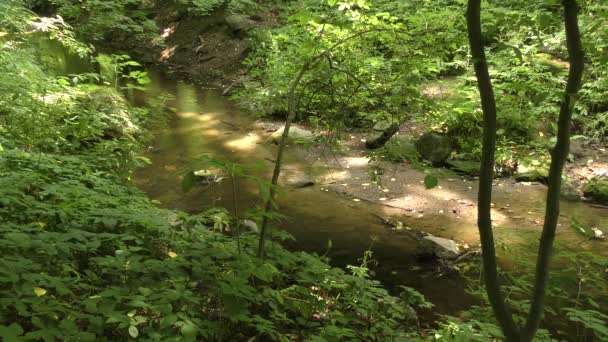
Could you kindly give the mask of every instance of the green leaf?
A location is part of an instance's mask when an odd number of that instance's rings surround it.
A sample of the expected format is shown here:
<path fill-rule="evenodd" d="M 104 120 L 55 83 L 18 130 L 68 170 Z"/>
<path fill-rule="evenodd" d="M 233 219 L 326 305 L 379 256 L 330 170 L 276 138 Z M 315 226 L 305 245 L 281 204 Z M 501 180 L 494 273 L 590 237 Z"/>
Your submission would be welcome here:
<path fill-rule="evenodd" d="M 36 295 L 37 296 L 39 297 L 44 296 L 47 292 L 47 290 L 43 288 L 38 287 L 34 287 L 34 291 Z"/>
<path fill-rule="evenodd" d="M 268 282 L 272 280 L 274 274 L 278 273 L 278 269 L 274 266 L 273 265 L 268 263 L 264 263 L 258 268 L 254 271 L 255 276 L 261 280 L 266 281 Z"/>
<path fill-rule="evenodd" d="M 185 323 L 182 327 L 180 331 L 183 336 L 189 338 L 194 338 L 198 335 L 199 329 L 195 326 L 194 325 L 189 323 Z"/>
<path fill-rule="evenodd" d="M 339 0 L 327 0 L 328 5 L 332 7 L 336 5 L 338 1 Z"/>
<path fill-rule="evenodd" d="M 128 328 L 128 332 L 131 337 L 136 338 L 137 338 L 139 334 L 138 330 L 136 326 L 131 326 Z"/>
<path fill-rule="evenodd" d="M 427 175 L 424 179 L 424 184 L 426 189 L 431 189 L 437 186 L 438 184 L 438 178 L 432 175 Z"/>
<path fill-rule="evenodd" d="M 20 325 L 16 323 L 12 323 L 11 325 L 7 326 L 0 325 L 0 340 L 7 341 L 14 341 L 18 340 L 17 337 L 22 335 L 24 331 Z"/>
<path fill-rule="evenodd" d="M 182 182 L 182 191 L 186 193 L 190 191 L 194 185 L 196 176 L 195 175 L 193 171 L 190 171 L 184 175 Z"/>

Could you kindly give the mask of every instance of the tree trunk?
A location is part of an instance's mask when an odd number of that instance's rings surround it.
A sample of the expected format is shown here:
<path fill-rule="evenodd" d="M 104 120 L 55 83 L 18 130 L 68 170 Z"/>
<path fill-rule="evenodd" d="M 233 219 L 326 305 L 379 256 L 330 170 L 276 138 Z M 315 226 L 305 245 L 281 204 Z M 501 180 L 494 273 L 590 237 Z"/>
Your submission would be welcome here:
<path fill-rule="evenodd" d="M 480 19 L 481 0 L 469 0 L 467 12 L 468 33 L 473 61 L 478 83 L 484 117 L 484 124 L 482 158 L 478 203 L 478 225 L 482 247 L 485 285 L 490 303 L 507 341 L 532 341 L 540 324 L 543 312 L 546 286 L 549 273 L 549 266 L 559 213 L 559 203 L 562 171 L 568 154 L 570 134 L 571 119 L 577 94 L 580 88 L 584 65 L 584 59 L 577 17 L 578 8 L 576 0 L 562 0 L 570 66 L 568 80 L 559 116 L 557 142 L 552 154 L 544 225 L 539 248 L 534 288 L 530 310 L 524 327 L 520 329 L 515 322 L 508 306 L 501 292 L 491 221 L 491 202 L 494 162 L 494 153 L 496 142 L 496 105 L 484 50 Z"/>
<path fill-rule="evenodd" d="M 482 250 L 484 279 L 489 301 L 492 307 L 498 322 L 502 329 L 507 341 L 519 341 L 519 329 L 514 321 L 509 308 L 501 292 L 491 220 L 492 185 L 494 170 L 497 122 L 496 105 L 491 80 L 489 73 L 484 49 L 480 18 L 481 6 L 481 0 L 469 0 L 467 14 L 468 33 L 475 72 L 477 77 L 483 113 L 483 141 L 478 200 L 478 226 Z"/>
<path fill-rule="evenodd" d="M 541 321 L 544 306 L 545 290 L 548 278 L 554 239 L 560 211 L 560 192 L 562 173 L 569 151 L 571 119 L 578 92 L 581 88 L 582 76 L 584 69 L 584 56 L 578 24 L 578 8 L 576 0 L 563 0 L 565 27 L 570 66 L 566 89 L 560 111 L 558 122 L 558 130 L 556 146 L 553 150 L 549 175 L 546 208 L 543 229 L 539 248 L 532 302 L 528 318 L 523 331 L 524 341 L 532 341 Z"/>

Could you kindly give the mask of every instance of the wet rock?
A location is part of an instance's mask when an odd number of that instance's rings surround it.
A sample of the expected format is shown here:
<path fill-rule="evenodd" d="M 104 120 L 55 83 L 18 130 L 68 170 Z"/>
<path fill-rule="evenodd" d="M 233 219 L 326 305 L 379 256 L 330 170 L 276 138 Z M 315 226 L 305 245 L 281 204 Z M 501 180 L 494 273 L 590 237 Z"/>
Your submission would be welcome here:
<path fill-rule="evenodd" d="M 299 172 L 292 175 L 287 176 L 286 183 L 290 186 L 294 187 L 295 188 L 302 188 L 312 186 L 316 183 L 315 182 L 310 176 L 305 173 L 301 172 Z"/>
<path fill-rule="evenodd" d="M 171 227 L 175 227 L 180 226 L 183 222 L 181 218 L 175 213 L 169 213 L 166 217 L 167 221 Z"/>
<path fill-rule="evenodd" d="M 402 135 L 395 135 L 387 142 L 385 146 L 385 150 L 387 158 L 391 160 L 396 162 L 409 161 L 414 161 L 418 159 L 418 155 L 415 144 L 412 141 L 410 137 Z"/>
<path fill-rule="evenodd" d="M 435 132 L 429 132 L 420 137 L 415 143 L 418 152 L 424 159 L 429 161 L 434 164 L 443 164 L 453 151 L 450 139 L 445 135 Z"/>
<path fill-rule="evenodd" d="M 252 220 L 246 219 L 242 220 L 241 221 L 241 227 L 249 230 L 258 234 L 259 230 L 257 223 Z"/>
<path fill-rule="evenodd" d="M 515 174 L 516 181 L 531 182 L 537 182 L 546 183 L 549 175 L 549 171 L 548 166 L 527 164 L 522 163 L 517 166 Z"/>
<path fill-rule="evenodd" d="M 381 147 L 385 145 L 394 135 L 399 129 L 399 124 L 390 124 L 386 129 L 383 124 L 378 123 L 378 127 L 374 126 L 374 129 L 372 133 L 366 137 L 366 147 L 369 149 L 376 149 Z M 381 128 L 385 128 L 384 130 L 376 130 L 376 128 L 380 129 Z"/>
<path fill-rule="evenodd" d="M 98 118 L 102 125 L 104 139 L 118 139 L 128 135 L 137 133 L 139 129 L 133 121 L 129 112 L 128 105 L 126 101 L 115 89 L 107 87 L 95 87 L 84 92 L 75 99 L 83 106 L 92 112 L 96 112 Z"/>
<path fill-rule="evenodd" d="M 305 144 L 305 145 L 314 143 L 315 135 L 311 132 L 297 126 L 292 125 L 289 130 L 288 143 L 291 144 Z M 269 137 L 268 141 L 272 143 L 279 144 L 282 138 L 285 125 L 276 131 Z"/>
<path fill-rule="evenodd" d="M 560 192 L 560 196 L 565 200 L 574 202 L 579 201 L 583 198 L 582 197 L 576 186 L 569 180 L 563 180 L 561 185 Z"/>
<path fill-rule="evenodd" d="M 587 143 L 584 139 L 580 138 L 579 139 L 575 139 L 571 140 L 570 145 L 569 156 L 571 160 L 575 160 L 583 158 L 588 154 L 588 148 Z"/>
<path fill-rule="evenodd" d="M 481 166 L 479 161 L 473 160 L 464 160 L 448 159 L 445 163 L 453 170 L 460 173 L 473 176 L 477 176 L 480 174 L 480 170 Z"/>
<path fill-rule="evenodd" d="M 202 170 L 195 171 L 194 174 L 197 180 L 198 181 L 204 183 L 218 183 L 222 181 L 225 177 L 221 170 L 217 169 L 200 169 Z"/>
<path fill-rule="evenodd" d="M 385 120 L 377 122 L 373 127 L 372 130 L 376 132 L 383 132 L 390 128 L 395 124 L 390 121 L 386 120 Z"/>
<path fill-rule="evenodd" d="M 608 204 L 608 176 L 598 176 L 591 179 L 588 184 L 584 186 L 583 192 L 585 197 L 590 200 L 599 203 L 604 204 Z"/>
<path fill-rule="evenodd" d="M 422 238 L 419 242 L 417 250 L 417 255 L 425 257 L 435 257 L 441 259 L 454 259 L 458 257 L 460 253 L 460 249 L 455 241 L 448 239 L 429 235 Z"/>
<path fill-rule="evenodd" d="M 256 22 L 252 20 L 247 16 L 238 14 L 234 14 L 226 17 L 225 20 L 228 26 L 234 31 L 245 31 L 255 26 Z"/>
<path fill-rule="evenodd" d="M 569 67 L 569 63 L 558 59 L 546 53 L 538 53 L 534 55 L 534 63 L 535 63 L 543 67 L 549 71 L 554 74 L 567 73 Z"/>

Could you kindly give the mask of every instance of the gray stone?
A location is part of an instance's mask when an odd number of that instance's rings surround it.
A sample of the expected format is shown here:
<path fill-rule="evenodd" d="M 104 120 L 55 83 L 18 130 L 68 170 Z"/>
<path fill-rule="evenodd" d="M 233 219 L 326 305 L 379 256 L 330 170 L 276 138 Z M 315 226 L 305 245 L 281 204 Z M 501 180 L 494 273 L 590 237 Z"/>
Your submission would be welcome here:
<path fill-rule="evenodd" d="M 429 161 L 434 164 L 443 164 L 453 151 L 450 139 L 446 135 L 435 132 L 429 132 L 420 137 L 415 144 L 418 152 L 424 159 Z"/>
<path fill-rule="evenodd" d="M 253 232 L 258 233 L 259 231 L 259 229 L 257 223 L 252 220 L 246 219 L 242 220 L 241 221 L 241 227 L 245 228 Z"/>
<path fill-rule="evenodd" d="M 194 171 L 194 174 L 196 178 L 199 182 L 206 183 L 218 183 L 222 181 L 225 177 L 221 170 L 217 169 L 200 169 L 202 170 Z"/>
<path fill-rule="evenodd" d="M 418 159 L 418 155 L 415 144 L 412 141 L 410 137 L 402 135 L 395 135 L 385 144 L 385 150 L 387 158 L 393 161 L 399 162 L 408 160 L 409 161 L 415 161 Z"/>
<path fill-rule="evenodd" d="M 376 149 L 381 147 L 385 145 L 394 135 L 399 129 L 399 125 L 395 123 L 396 124 L 391 124 L 383 130 L 376 130 L 376 128 L 383 128 L 382 125 L 376 126 L 371 134 L 366 137 L 366 147 L 370 149 Z"/>
<path fill-rule="evenodd" d="M 560 191 L 560 195 L 563 199 L 574 202 L 579 201 L 583 198 L 582 197 L 576 186 L 570 181 L 568 180 L 563 180 L 561 186 Z"/>
<path fill-rule="evenodd" d="M 431 256 L 436 257 L 440 259 L 453 259 L 457 258 L 460 253 L 460 249 L 455 241 L 448 239 L 429 235 L 422 238 L 419 242 L 417 252 L 418 256 Z"/>
<path fill-rule="evenodd" d="M 583 191 L 586 198 L 592 201 L 603 204 L 608 204 L 608 176 L 598 176 L 591 179 L 587 185 L 585 186 Z"/>
<path fill-rule="evenodd" d="M 175 227 L 180 226 L 183 222 L 181 218 L 175 213 L 169 213 L 166 217 L 167 221 L 171 227 Z"/>
<path fill-rule="evenodd" d="M 292 125 L 289 130 L 288 141 L 289 144 L 310 144 L 314 143 L 315 135 L 311 132 L 297 126 Z M 272 143 L 279 144 L 281 141 L 285 125 L 276 131 L 269 137 L 268 141 Z"/>
<path fill-rule="evenodd" d="M 389 129 L 394 124 L 390 121 L 386 120 L 383 120 L 376 123 L 375 124 L 372 129 L 376 132 L 383 132 Z"/>
<path fill-rule="evenodd" d="M 302 188 L 310 186 L 314 186 L 315 182 L 308 174 L 302 172 L 298 172 L 291 175 L 288 175 L 287 178 L 286 183 L 290 186 L 294 187 L 295 188 Z"/>
<path fill-rule="evenodd" d="M 480 174 L 480 170 L 481 166 L 479 161 L 473 160 L 463 160 L 449 159 L 445 162 L 451 169 L 457 172 L 473 176 L 477 176 Z"/>
<path fill-rule="evenodd" d="M 244 31 L 249 29 L 255 26 L 256 23 L 248 17 L 244 15 L 237 14 L 233 14 L 233 15 L 228 16 L 225 18 L 226 22 L 230 28 L 234 31 Z"/>
<path fill-rule="evenodd" d="M 572 139 L 570 142 L 570 147 L 569 151 L 570 155 L 572 158 L 571 159 L 575 160 L 580 159 L 584 157 L 588 154 L 588 148 L 587 143 L 584 138 L 579 138 L 577 139 Z"/>
<path fill-rule="evenodd" d="M 530 164 L 520 163 L 517 167 L 515 174 L 515 178 L 517 181 L 532 182 L 540 182 L 545 183 L 548 178 L 549 170 L 547 166 L 539 165 L 534 165 Z"/>

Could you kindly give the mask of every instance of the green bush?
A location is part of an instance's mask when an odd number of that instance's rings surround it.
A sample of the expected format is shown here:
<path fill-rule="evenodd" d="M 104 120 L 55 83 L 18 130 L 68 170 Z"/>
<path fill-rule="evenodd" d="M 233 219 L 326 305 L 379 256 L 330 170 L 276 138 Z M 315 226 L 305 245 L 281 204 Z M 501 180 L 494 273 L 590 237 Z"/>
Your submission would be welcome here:
<path fill-rule="evenodd" d="M 235 239 L 210 230 L 214 222 L 204 214 L 194 216 L 158 209 L 136 189 L 110 173 L 98 171 L 80 158 L 7 150 L 0 153 L 0 249 L 3 253 L 0 270 L 0 333 L 5 338 L 14 333 L 30 339 L 127 340 L 129 335 L 151 340 L 167 340 L 182 337 L 191 341 L 197 336 L 206 340 L 244 340 L 252 336 L 265 336 L 276 341 L 309 338 L 371 340 L 403 337 L 411 327 L 408 320 L 414 317 L 405 304 L 382 289 L 378 282 L 347 274 L 326 264 L 321 258 L 304 253 L 289 252 L 277 245 L 270 248 L 264 262 L 254 257 L 257 235 L 246 235 L 241 239 L 243 250 L 239 254 Z"/>

